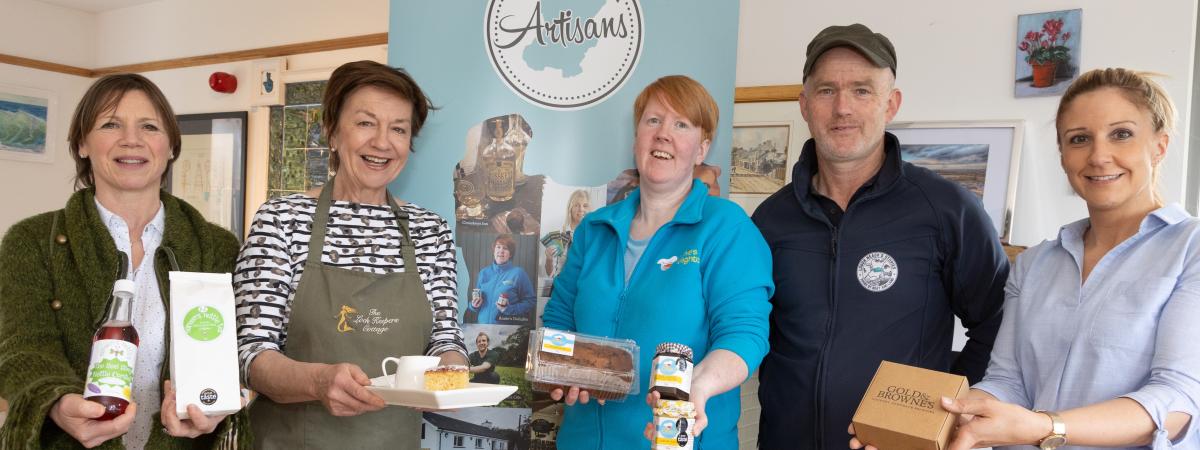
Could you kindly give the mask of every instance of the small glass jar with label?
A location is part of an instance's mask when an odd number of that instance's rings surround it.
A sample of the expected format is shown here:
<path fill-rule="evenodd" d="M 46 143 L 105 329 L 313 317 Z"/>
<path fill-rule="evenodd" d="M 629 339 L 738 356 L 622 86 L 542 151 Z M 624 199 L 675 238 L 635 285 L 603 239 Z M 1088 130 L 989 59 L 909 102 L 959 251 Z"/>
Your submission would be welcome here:
<path fill-rule="evenodd" d="M 683 344 L 666 342 L 658 345 L 652 365 L 651 390 L 659 393 L 662 400 L 689 400 L 692 377 L 693 363 L 693 349 Z"/>
<path fill-rule="evenodd" d="M 690 450 L 694 448 L 695 421 L 696 413 L 694 404 L 688 401 L 672 400 L 659 400 L 653 410 L 654 439 L 651 448 L 655 450 Z"/>

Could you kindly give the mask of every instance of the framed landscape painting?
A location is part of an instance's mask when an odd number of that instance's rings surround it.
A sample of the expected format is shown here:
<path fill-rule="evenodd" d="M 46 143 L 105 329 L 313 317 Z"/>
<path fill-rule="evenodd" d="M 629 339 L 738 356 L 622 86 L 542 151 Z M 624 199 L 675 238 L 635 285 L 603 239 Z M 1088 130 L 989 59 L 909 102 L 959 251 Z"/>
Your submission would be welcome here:
<path fill-rule="evenodd" d="M 51 115 L 56 112 L 57 105 L 55 96 L 51 92 L 30 88 L 0 84 L 0 159 L 46 163 L 53 162 L 54 127 Z"/>
<path fill-rule="evenodd" d="M 948 180 L 958 183 L 979 198 L 1003 242 L 1011 235 L 1010 227 L 1016 192 L 1020 151 L 1023 135 L 1023 124 L 1019 121 L 968 121 L 964 122 L 896 122 L 889 124 L 887 130 L 899 137 L 902 158 L 907 162 L 932 170 Z"/>

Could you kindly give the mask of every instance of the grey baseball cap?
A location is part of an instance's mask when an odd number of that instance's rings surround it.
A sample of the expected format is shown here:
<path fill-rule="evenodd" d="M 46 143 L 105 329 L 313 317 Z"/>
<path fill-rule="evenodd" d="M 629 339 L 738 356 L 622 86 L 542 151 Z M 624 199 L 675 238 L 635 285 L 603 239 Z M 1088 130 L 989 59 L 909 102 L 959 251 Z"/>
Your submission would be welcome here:
<path fill-rule="evenodd" d="M 848 26 L 829 26 L 816 35 L 808 45 L 806 53 L 807 57 L 803 70 L 803 77 L 805 81 L 810 74 L 817 60 L 824 52 L 837 47 L 850 47 L 857 51 L 877 66 L 889 68 L 895 75 L 897 63 L 896 53 L 893 45 L 887 37 L 879 33 L 874 32 L 864 25 L 856 23 Z"/>

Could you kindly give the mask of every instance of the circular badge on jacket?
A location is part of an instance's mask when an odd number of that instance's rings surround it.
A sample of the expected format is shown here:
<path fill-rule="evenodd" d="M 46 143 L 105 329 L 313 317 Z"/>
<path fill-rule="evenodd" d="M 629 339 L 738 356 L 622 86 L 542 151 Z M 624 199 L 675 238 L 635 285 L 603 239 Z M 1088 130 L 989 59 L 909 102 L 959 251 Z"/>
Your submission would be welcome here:
<path fill-rule="evenodd" d="M 857 268 L 857 277 L 861 285 L 868 290 L 874 292 L 881 292 L 890 288 L 898 278 L 898 267 L 894 257 L 882 252 L 873 252 L 864 256 L 859 262 Z"/>

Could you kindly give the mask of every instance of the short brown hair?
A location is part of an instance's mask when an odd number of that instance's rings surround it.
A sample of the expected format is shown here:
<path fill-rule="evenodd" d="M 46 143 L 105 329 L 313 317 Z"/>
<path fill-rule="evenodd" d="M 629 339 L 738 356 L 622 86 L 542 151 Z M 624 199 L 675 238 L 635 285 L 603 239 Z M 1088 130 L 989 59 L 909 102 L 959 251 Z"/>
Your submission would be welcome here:
<path fill-rule="evenodd" d="M 74 181 L 76 189 L 94 188 L 95 182 L 90 159 L 81 157 L 79 151 L 100 115 L 114 109 L 128 91 L 140 91 L 146 94 L 161 120 L 171 148 L 171 157 L 168 161 L 161 182 L 165 183 L 167 174 L 181 151 L 181 132 L 175 115 L 172 108 L 159 88 L 151 81 L 139 74 L 125 73 L 104 76 L 92 84 L 83 96 L 74 112 L 68 131 L 69 151 L 76 164 L 76 173 Z"/>
<path fill-rule="evenodd" d="M 411 76 L 402 68 L 394 68 L 371 60 L 363 60 L 344 64 L 335 70 L 328 81 L 323 97 L 322 127 L 327 138 L 332 140 L 344 104 L 350 95 L 358 89 L 365 86 L 375 86 L 391 92 L 413 104 L 412 130 L 411 137 L 416 138 L 430 110 L 436 109 Z M 330 155 L 330 171 L 337 171 L 339 163 L 335 155 Z"/>
<path fill-rule="evenodd" d="M 501 234 L 494 240 L 493 249 L 497 245 L 502 245 L 511 253 L 515 255 L 516 243 L 511 234 Z"/>
<path fill-rule="evenodd" d="M 671 75 L 657 79 L 645 88 L 637 97 L 634 104 L 634 118 L 635 130 L 647 105 L 651 98 L 657 98 L 688 119 L 693 124 L 700 127 L 702 131 L 703 139 L 711 141 L 715 133 L 715 129 L 719 120 L 719 109 L 715 101 L 706 89 L 698 82 L 684 75 Z"/>
<path fill-rule="evenodd" d="M 1063 137 L 1061 127 L 1062 116 L 1073 101 L 1083 94 L 1106 88 L 1115 88 L 1132 104 L 1150 113 L 1153 127 L 1155 132 L 1170 134 L 1174 131 L 1176 112 L 1175 106 L 1164 89 L 1150 77 L 1157 74 L 1121 68 L 1093 69 L 1081 75 L 1070 85 L 1061 98 L 1056 114 L 1056 140 L 1061 151 Z M 1153 185 L 1157 186 L 1159 172 L 1156 164 L 1152 171 L 1151 178 Z M 1158 205 L 1163 203 L 1159 191 L 1154 187 L 1153 198 Z"/>

